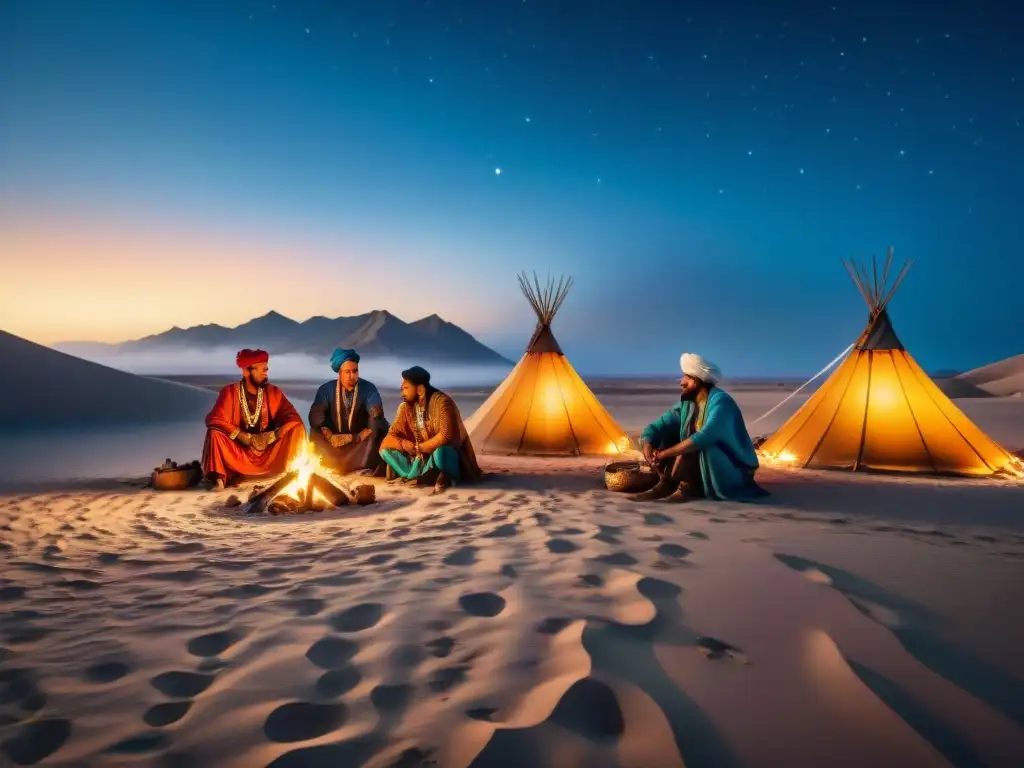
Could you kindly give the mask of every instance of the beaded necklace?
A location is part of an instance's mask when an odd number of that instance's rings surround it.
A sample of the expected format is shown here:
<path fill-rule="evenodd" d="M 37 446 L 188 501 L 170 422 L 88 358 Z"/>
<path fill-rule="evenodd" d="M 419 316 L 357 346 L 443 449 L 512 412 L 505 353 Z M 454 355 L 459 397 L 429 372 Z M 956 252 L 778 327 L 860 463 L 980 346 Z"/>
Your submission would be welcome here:
<path fill-rule="evenodd" d="M 342 387 L 339 379 L 336 383 L 335 404 L 339 428 L 343 419 L 342 402 Z M 351 434 L 352 430 L 352 425 L 355 409 L 356 399 L 358 395 L 358 381 L 353 390 L 351 403 L 351 407 L 348 414 L 348 433 Z"/>
<path fill-rule="evenodd" d="M 250 413 L 246 396 L 244 383 L 240 383 L 238 388 L 240 405 L 242 412 L 244 425 L 251 429 L 255 427 L 259 421 L 263 405 L 264 393 L 263 388 L 257 388 L 257 400 L 254 413 Z"/>

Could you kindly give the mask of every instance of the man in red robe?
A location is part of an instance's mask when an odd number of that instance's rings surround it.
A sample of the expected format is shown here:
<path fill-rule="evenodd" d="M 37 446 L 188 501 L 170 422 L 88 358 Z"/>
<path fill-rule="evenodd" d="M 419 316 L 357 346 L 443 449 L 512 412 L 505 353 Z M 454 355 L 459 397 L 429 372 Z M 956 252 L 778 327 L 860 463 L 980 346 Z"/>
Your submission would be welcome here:
<path fill-rule="evenodd" d="M 296 455 L 306 438 L 305 427 L 299 414 L 280 389 L 268 382 L 269 355 L 266 351 L 243 349 L 237 354 L 236 363 L 242 371 L 242 379 L 221 389 L 216 402 L 206 418 L 207 433 L 203 451 L 202 469 L 213 490 L 222 490 L 226 484 L 239 479 L 281 474 Z"/>

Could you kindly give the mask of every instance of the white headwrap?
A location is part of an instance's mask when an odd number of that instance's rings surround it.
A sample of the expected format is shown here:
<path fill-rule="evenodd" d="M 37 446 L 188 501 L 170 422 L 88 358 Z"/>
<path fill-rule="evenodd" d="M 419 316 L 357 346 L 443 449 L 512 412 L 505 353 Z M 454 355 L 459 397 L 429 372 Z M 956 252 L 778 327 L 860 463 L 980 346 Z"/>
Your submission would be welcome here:
<path fill-rule="evenodd" d="M 684 374 L 699 379 L 709 385 L 715 385 L 722 379 L 722 372 L 716 365 L 696 354 L 690 353 L 682 353 L 680 360 L 681 369 Z"/>

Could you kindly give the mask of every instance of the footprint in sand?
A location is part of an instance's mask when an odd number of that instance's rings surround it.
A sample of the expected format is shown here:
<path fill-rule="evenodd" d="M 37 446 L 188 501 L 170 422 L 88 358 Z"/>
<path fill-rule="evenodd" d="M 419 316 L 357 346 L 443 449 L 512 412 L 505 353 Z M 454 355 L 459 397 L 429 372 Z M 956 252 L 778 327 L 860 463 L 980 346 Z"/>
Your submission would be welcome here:
<path fill-rule="evenodd" d="M 671 543 L 665 543 L 658 547 L 657 552 L 661 555 L 668 557 L 679 558 L 683 558 L 689 555 L 692 551 L 680 545 Z"/>
<path fill-rule="evenodd" d="M 554 554 L 564 554 L 572 552 L 580 548 L 574 542 L 565 539 L 552 538 L 545 543 L 549 551 Z"/>
<path fill-rule="evenodd" d="M 427 642 L 426 645 L 431 651 L 433 655 L 439 658 L 444 658 L 449 656 L 455 644 L 455 640 L 451 637 L 445 636 Z"/>
<path fill-rule="evenodd" d="M 636 565 L 639 561 L 628 553 L 624 552 L 619 552 L 606 555 L 600 556 L 595 559 L 606 564 L 617 566 L 627 566 Z"/>
<path fill-rule="evenodd" d="M 504 610 L 506 603 L 505 599 L 498 594 L 486 592 L 462 595 L 459 599 L 459 603 L 464 611 L 474 616 L 491 618 L 497 616 Z"/>
<path fill-rule="evenodd" d="M 72 732 L 72 723 L 65 719 L 46 719 L 27 723 L 13 738 L 0 742 L 0 752 L 16 765 L 32 765 L 37 764 L 56 752 L 66 743 Z"/>
<path fill-rule="evenodd" d="M 155 727 L 162 727 L 173 724 L 183 718 L 191 708 L 193 703 L 192 701 L 177 701 L 158 704 L 151 707 L 144 713 L 143 720 L 146 724 Z"/>
<path fill-rule="evenodd" d="M 295 612 L 295 616 L 304 617 L 315 616 L 322 612 L 325 605 L 323 599 L 313 598 L 297 598 L 283 601 L 282 605 Z"/>
<path fill-rule="evenodd" d="M 614 545 L 621 543 L 619 536 L 624 527 L 618 526 L 600 525 L 600 531 L 591 538 L 606 543 Z"/>
<path fill-rule="evenodd" d="M 719 639 L 707 636 L 698 636 L 695 640 L 695 644 L 707 659 L 712 660 L 723 658 L 728 658 L 744 664 L 749 663 L 746 656 L 740 648 L 731 645 Z"/>
<path fill-rule="evenodd" d="M 131 670 L 129 666 L 120 662 L 113 661 L 95 664 L 87 668 L 84 674 L 84 680 L 91 683 L 100 684 L 111 683 L 127 675 Z"/>
<path fill-rule="evenodd" d="M 434 672 L 428 682 L 428 686 L 431 691 L 437 693 L 443 693 L 465 682 L 466 677 L 469 667 L 464 665 L 457 666 L 439 669 Z"/>
<path fill-rule="evenodd" d="M 669 524 L 673 523 L 673 519 L 665 514 L 655 512 L 645 514 L 643 520 L 645 525 L 656 526 Z"/>
<path fill-rule="evenodd" d="M 187 650 L 191 655 L 199 657 L 211 657 L 219 655 L 243 638 L 243 632 L 229 629 L 204 635 L 191 639 L 187 645 Z"/>
<path fill-rule="evenodd" d="M 710 537 L 706 534 L 702 532 L 698 531 L 694 531 L 687 534 L 689 537 L 702 540 L 709 540 Z"/>
<path fill-rule="evenodd" d="M 472 719 L 489 722 L 493 722 L 493 715 L 497 713 L 498 709 L 490 707 L 477 707 L 466 710 L 465 714 Z"/>
<path fill-rule="evenodd" d="M 0 602 L 5 602 L 17 600 L 25 596 L 26 591 L 24 587 L 16 586 L 9 586 L 0 588 Z"/>
<path fill-rule="evenodd" d="M 581 574 L 579 578 L 581 586 L 592 587 L 600 587 L 604 585 L 604 580 L 599 574 Z"/>
<path fill-rule="evenodd" d="M 471 565 L 477 561 L 476 554 L 478 548 L 471 546 L 464 546 L 452 552 L 445 557 L 442 562 L 446 565 L 464 566 Z"/>
<path fill-rule="evenodd" d="M 370 698 L 372 704 L 377 711 L 383 715 L 396 714 L 404 711 L 412 699 L 414 690 L 412 685 L 404 684 L 396 684 L 394 685 L 379 685 L 371 691 Z"/>
<path fill-rule="evenodd" d="M 357 668 L 350 664 L 338 669 L 330 670 L 321 675 L 315 685 L 315 690 L 318 696 L 328 699 L 332 699 L 342 696 L 356 687 L 363 680 Z"/>
<path fill-rule="evenodd" d="M 170 671 L 156 676 L 149 681 L 156 689 L 168 697 L 190 699 L 205 691 L 214 682 L 214 675 L 183 671 Z"/>
<path fill-rule="evenodd" d="M 503 576 L 514 579 L 518 577 L 518 573 L 514 567 L 510 565 L 503 565 L 499 572 Z"/>
<path fill-rule="evenodd" d="M 38 685 L 32 671 L 24 668 L 10 668 L 0 670 L 0 704 L 16 703 L 19 709 L 28 712 L 40 711 L 45 705 L 47 701 L 46 695 Z"/>
<path fill-rule="evenodd" d="M 359 650 L 359 644 L 344 638 L 329 636 L 320 639 L 311 646 L 305 654 L 308 660 L 320 669 L 333 670 L 344 668 Z"/>
<path fill-rule="evenodd" d="M 104 754 L 136 755 L 161 749 L 170 742 L 170 734 L 163 732 L 156 732 L 130 737 L 114 744 L 104 750 Z"/>
<path fill-rule="evenodd" d="M 379 603 L 362 603 L 330 616 L 328 620 L 333 629 L 340 632 L 351 633 L 359 632 L 373 627 L 382 619 L 384 612 L 384 605 Z"/>
<path fill-rule="evenodd" d="M 518 525 L 514 523 L 507 523 L 499 526 L 488 533 L 484 534 L 484 538 L 508 538 L 516 536 L 519 532 Z"/>
<path fill-rule="evenodd" d="M 304 702 L 292 702 L 281 705 L 270 713 L 264 724 L 264 733 L 270 741 L 281 743 L 291 743 L 310 740 L 323 736 L 339 728 L 346 722 L 348 715 L 347 707 L 343 703 L 319 704 Z"/>

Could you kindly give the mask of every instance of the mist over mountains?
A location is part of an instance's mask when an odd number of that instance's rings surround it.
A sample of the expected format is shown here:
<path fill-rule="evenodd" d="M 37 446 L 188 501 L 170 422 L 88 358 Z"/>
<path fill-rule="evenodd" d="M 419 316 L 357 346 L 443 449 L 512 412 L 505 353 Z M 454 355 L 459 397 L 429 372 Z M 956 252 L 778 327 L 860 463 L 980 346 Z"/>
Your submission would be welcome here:
<path fill-rule="evenodd" d="M 463 365 L 510 366 L 514 363 L 478 341 L 469 333 L 435 314 L 410 323 L 405 322 L 383 309 L 357 316 L 330 318 L 319 316 L 300 322 L 273 311 L 235 327 L 207 324 L 184 328 L 174 327 L 165 332 L 117 344 L 75 341 L 53 345 L 59 350 L 89 358 L 117 353 L 133 356 L 188 351 L 194 352 L 261 347 L 274 355 L 298 355 L 323 359 L 337 346 L 358 349 L 360 356 Z"/>

